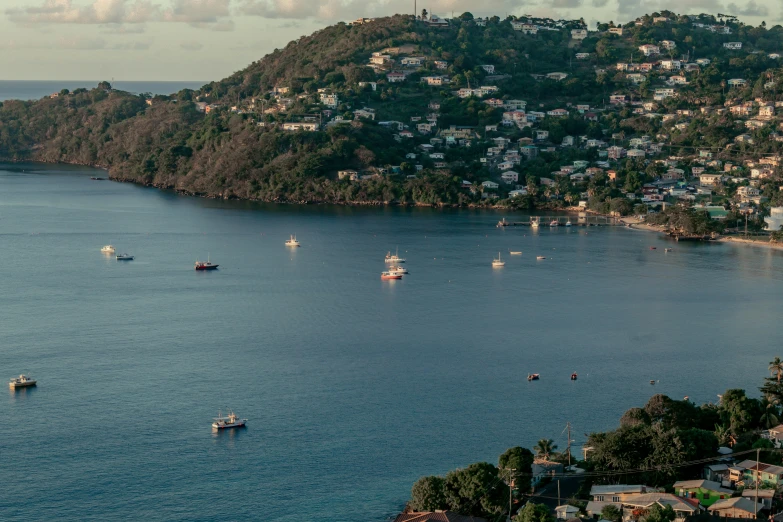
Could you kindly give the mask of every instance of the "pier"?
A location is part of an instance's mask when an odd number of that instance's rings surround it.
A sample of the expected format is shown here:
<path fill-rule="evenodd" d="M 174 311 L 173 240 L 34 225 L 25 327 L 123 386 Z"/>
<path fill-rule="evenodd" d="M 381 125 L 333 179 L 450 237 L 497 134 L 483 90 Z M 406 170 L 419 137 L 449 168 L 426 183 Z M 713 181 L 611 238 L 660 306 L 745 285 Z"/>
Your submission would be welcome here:
<path fill-rule="evenodd" d="M 530 226 L 534 222 L 538 222 L 539 226 L 543 228 L 551 226 L 550 223 L 557 222 L 559 226 L 565 226 L 570 221 L 572 226 L 580 226 L 584 227 L 591 226 L 624 226 L 624 224 L 619 218 L 596 215 L 589 215 L 580 213 L 578 216 L 572 216 L 554 215 L 548 216 L 544 215 L 538 216 L 522 216 L 521 221 L 509 221 L 504 218 L 497 223 L 497 227 L 516 226 Z"/>

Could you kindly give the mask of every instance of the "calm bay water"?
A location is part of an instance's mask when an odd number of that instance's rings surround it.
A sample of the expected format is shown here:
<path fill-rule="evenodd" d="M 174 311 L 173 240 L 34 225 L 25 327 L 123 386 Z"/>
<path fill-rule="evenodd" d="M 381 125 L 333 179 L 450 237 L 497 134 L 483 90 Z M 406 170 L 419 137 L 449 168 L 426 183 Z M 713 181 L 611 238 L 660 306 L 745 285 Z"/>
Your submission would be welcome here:
<path fill-rule="evenodd" d="M 27 100 L 36 100 L 65 89 L 74 90 L 78 88 L 85 88 L 90 89 L 96 87 L 99 81 L 32 81 L 0 80 L 0 101 L 12 99 Z M 186 88 L 197 90 L 207 82 L 169 81 L 117 81 L 112 83 L 114 88 L 138 94 L 145 93 L 150 93 L 154 95 L 169 95 Z"/>
<path fill-rule="evenodd" d="M 39 388 L 0 396 L 0 475 L 6 477 L 0 499 L 0 519 L 201 520 L 214 519 L 380 521 L 401 508 L 415 479 L 481 460 L 493 461 L 505 448 L 551 437 L 563 447 L 565 423 L 570 420 L 581 443 L 586 432 L 611 428 L 626 408 L 644 403 L 654 391 L 709 402 L 728 387 L 756 388 L 772 358 L 783 282 L 781 252 L 728 245 L 671 245 L 651 234 L 619 228 L 531 230 L 493 228 L 501 214 L 491 212 L 280 206 L 196 199 L 126 184 L 90 180 L 90 169 L 26 165 L 0 165 L 0 251 L 4 268 L 0 290 L 0 378 L 28 372 L 40 381 Z M 228 407 L 250 419 L 247 431 L 213 434 L 208 424 L 219 408 Z M 398 245 L 412 273 L 401 281 L 380 282 L 384 254 Z M 121 264 L 98 251 L 107 242 L 138 258 Z M 195 273 L 192 261 L 209 256 L 222 266 L 215 273 Z M 490 268 L 493 256 L 509 250 L 523 250 L 500 270 Z M 288 250 L 282 243 L 295 232 L 303 248 Z M 541 373 L 541 382 L 526 383 L 528 372 Z"/>

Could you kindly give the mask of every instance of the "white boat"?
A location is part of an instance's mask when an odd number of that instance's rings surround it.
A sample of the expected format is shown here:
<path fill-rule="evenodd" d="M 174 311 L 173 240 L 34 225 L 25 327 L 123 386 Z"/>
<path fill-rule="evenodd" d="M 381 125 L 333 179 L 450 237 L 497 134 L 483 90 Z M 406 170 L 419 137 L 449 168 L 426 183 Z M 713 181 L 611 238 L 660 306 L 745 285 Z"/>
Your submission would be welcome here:
<path fill-rule="evenodd" d="M 114 247 L 111 245 L 105 245 L 105 246 L 101 248 L 101 252 L 104 253 L 109 254 L 113 254 L 115 251 L 115 247 Z"/>
<path fill-rule="evenodd" d="M 544 256 L 537 256 L 536 259 L 539 260 L 544 260 L 547 258 Z"/>
<path fill-rule="evenodd" d="M 510 251 L 509 254 L 513 256 L 514 255 L 522 255 L 522 251 Z"/>
<path fill-rule="evenodd" d="M 18 377 L 12 378 L 8 385 L 13 389 L 29 387 L 33 387 L 37 385 L 37 380 L 32 379 L 28 376 L 22 374 Z"/>
<path fill-rule="evenodd" d="M 537 219 L 533 221 L 531 217 L 531 222 L 530 224 L 531 228 L 536 229 L 538 229 L 540 225 L 539 221 Z"/>
<path fill-rule="evenodd" d="M 397 249 L 396 253 L 392 255 L 390 251 L 387 254 L 385 258 L 385 262 L 388 263 L 393 263 L 395 264 L 407 262 L 404 258 L 399 257 L 398 253 L 398 249 Z"/>
<path fill-rule="evenodd" d="M 492 264 L 493 267 L 501 267 L 505 266 L 505 262 L 504 262 L 501 260 L 500 251 L 497 259 L 493 259 Z"/>
<path fill-rule="evenodd" d="M 396 266 L 392 265 L 394 266 L 390 266 L 388 272 L 392 274 L 397 274 L 404 275 L 409 274 L 408 269 L 402 266 Z"/>
<path fill-rule="evenodd" d="M 300 244 L 297 239 L 295 235 L 291 235 L 289 241 L 288 239 L 285 243 L 286 246 L 295 247 L 300 247 Z"/>
<path fill-rule="evenodd" d="M 555 220 L 550 221 L 549 226 L 551 227 L 555 227 L 559 226 L 559 221 L 555 219 Z"/>
<path fill-rule="evenodd" d="M 116 256 L 116 260 L 121 261 L 129 261 L 134 259 L 134 256 L 126 253 L 124 253 Z"/>
<path fill-rule="evenodd" d="M 572 225 L 572 221 L 571 223 L 570 218 L 565 224 L 566 227 L 571 227 Z"/>
<path fill-rule="evenodd" d="M 221 429 L 240 428 L 245 427 L 247 419 L 240 419 L 233 411 L 229 410 L 227 417 L 223 417 L 219 410 L 219 416 L 213 419 L 212 427 L 219 430 Z"/>

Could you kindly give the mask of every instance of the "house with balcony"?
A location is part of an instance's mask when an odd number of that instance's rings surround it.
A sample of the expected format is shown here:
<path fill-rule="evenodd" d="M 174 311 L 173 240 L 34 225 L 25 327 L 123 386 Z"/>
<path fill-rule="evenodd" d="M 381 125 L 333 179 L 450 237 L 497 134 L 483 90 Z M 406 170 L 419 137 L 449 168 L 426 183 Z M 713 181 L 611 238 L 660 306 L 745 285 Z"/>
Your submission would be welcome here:
<path fill-rule="evenodd" d="M 645 44 L 638 47 L 639 51 L 641 51 L 646 57 L 653 56 L 660 54 L 660 49 L 658 46 L 650 44 Z"/>

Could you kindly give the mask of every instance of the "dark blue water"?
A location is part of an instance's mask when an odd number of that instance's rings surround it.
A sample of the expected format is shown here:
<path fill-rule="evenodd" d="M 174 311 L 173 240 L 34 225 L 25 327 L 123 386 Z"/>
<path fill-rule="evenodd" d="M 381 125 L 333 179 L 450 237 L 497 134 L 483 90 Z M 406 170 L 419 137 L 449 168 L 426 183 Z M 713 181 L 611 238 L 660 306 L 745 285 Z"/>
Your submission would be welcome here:
<path fill-rule="evenodd" d="M 550 437 L 563 447 L 565 423 L 572 422 L 578 444 L 589 431 L 611 428 L 626 408 L 643 404 L 654 391 L 709 402 L 728 387 L 756 388 L 777 350 L 771 341 L 778 325 L 783 263 L 782 253 L 738 246 L 676 244 L 670 254 L 656 235 L 619 228 L 541 230 L 493 228 L 500 214 L 488 212 L 261 205 L 190 198 L 127 184 L 90 180 L 86 169 L 17 165 L 0 167 L 0 378 L 29 373 L 40 381 L 39 388 L 0 396 L 0 476 L 6 477 L 0 496 L 0 519 L 159 520 L 211 520 L 215 519 L 380 521 L 402 507 L 416 478 L 483 460 L 494 461 L 504 449 Z M 384 254 L 398 245 L 412 272 L 401 281 L 380 282 Z M 250 420 L 245 432 L 213 434 L 210 419 L 228 406 Z M 121 264 L 98 252 L 107 242 L 138 257 Z M 195 273 L 192 262 L 208 255 L 221 266 L 215 273 Z M 491 269 L 493 255 L 522 249 L 503 269 Z M 295 232 L 302 248 L 289 250 L 282 243 Z M 539 382 L 525 382 L 529 371 L 542 374 Z"/>
<path fill-rule="evenodd" d="M 12 99 L 27 100 L 37 100 L 55 92 L 59 92 L 63 89 L 74 90 L 78 88 L 84 88 L 91 89 L 97 86 L 100 80 L 70 81 L 30 81 L 0 80 L 0 101 Z M 173 94 L 183 89 L 198 89 L 207 82 L 169 81 L 116 81 L 111 83 L 115 89 L 122 90 L 137 94 L 146 93 L 165 95 Z"/>

